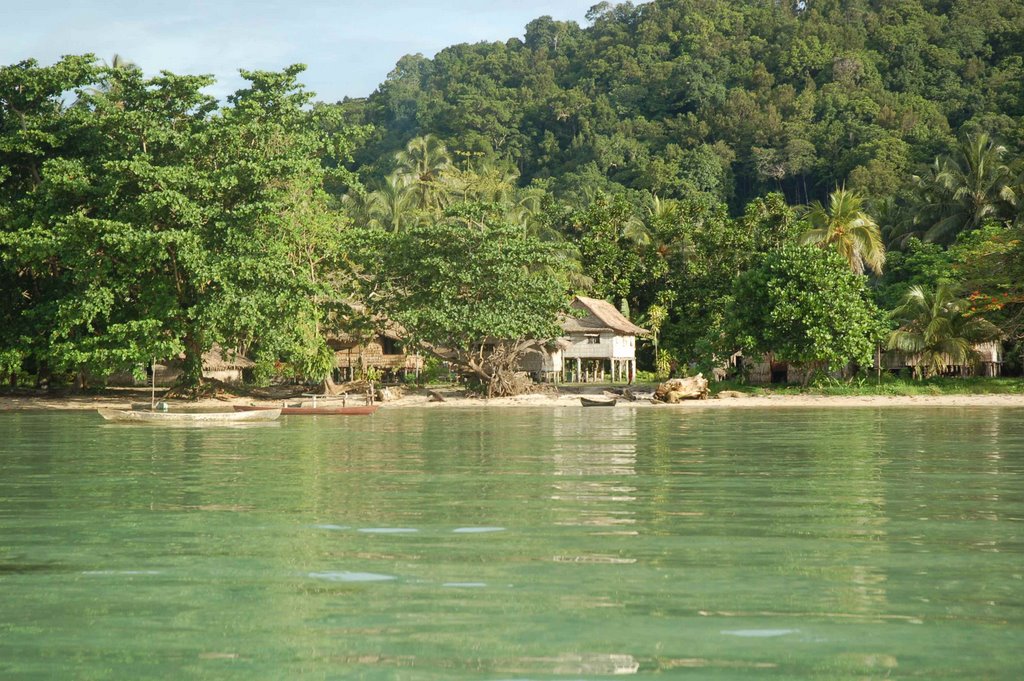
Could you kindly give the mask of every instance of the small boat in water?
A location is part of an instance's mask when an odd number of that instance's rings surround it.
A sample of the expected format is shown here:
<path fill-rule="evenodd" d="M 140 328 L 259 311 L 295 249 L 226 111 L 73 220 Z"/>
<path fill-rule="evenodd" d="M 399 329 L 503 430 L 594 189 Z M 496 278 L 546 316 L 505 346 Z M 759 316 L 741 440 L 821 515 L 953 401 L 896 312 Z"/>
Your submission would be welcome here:
<path fill-rule="evenodd" d="M 98 412 L 105 419 L 110 421 L 128 423 L 181 424 L 189 424 L 206 425 L 263 422 L 273 421 L 279 418 L 281 414 L 281 408 L 270 409 L 248 412 L 187 412 L 104 409 L 100 408 Z"/>
<path fill-rule="evenodd" d="M 614 397 L 598 396 L 580 396 L 580 400 L 583 407 L 614 407 L 618 399 Z"/>
<path fill-rule="evenodd" d="M 234 405 L 233 408 L 236 412 L 245 413 L 278 409 L 282 415 L 370 415 L 379 409 L 378 405 L 355 406 L 350 407 L 346 406 L 335 407 L 325 406 L 292 406 L 276 407 L 262 406 Z"/>

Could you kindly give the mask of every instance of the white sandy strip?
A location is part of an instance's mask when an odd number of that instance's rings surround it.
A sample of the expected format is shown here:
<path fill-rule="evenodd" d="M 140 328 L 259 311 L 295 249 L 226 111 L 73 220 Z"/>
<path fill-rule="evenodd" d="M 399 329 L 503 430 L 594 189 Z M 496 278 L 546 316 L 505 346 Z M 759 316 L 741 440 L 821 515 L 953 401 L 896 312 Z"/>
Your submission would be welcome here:
<path fill-rule="evenodd" d="M 1024 408 L 1024 395 L 963 395 L 908 396 L 840 396 L 802 395 L 770 395 L 688 401 L 675 405 L 652 404 L 648 402 L 620 402 L 615 409 L 630 408 L 671 410 L 685 409 L 760 408 L 903 407 L 1005 407 Z M 580 407 L 578 395 L 563 394 L 556 396 L 532 394 L 522 396 L 487 400 L 478 398 L 450 397 L 444 403 L 432 402 L 424 395 L 409 395 L 395 401 L 381 404 L 384 409 L 409 408 L 519 408 L 523 407 L 554 408 Z M 0 397 L 0 411 L 45 410 L 78 410 L 115 407 L 127 408 L 130 401 L 116 397 L 97 397 L 83 396 L 55 398 L 33 397 Z M 257 402 L 249 398 L 233 398 L 229 400 L 209 399 L 196 402 L 180 401 L 182 407 L 223 409 L 233 404 L 252 404 Z M 268 405 L 278 405 L 280 401 L 264 401 Z"/>

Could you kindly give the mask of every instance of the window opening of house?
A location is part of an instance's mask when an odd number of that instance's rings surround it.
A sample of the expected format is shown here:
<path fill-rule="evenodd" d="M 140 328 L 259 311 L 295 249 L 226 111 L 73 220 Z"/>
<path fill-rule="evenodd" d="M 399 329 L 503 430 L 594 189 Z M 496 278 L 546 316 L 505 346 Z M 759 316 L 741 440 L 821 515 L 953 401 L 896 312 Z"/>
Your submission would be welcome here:
<path fill-rule="evenodd" d="M 600 344 L 600 334 L 586 334 L 587 344 Z"/>

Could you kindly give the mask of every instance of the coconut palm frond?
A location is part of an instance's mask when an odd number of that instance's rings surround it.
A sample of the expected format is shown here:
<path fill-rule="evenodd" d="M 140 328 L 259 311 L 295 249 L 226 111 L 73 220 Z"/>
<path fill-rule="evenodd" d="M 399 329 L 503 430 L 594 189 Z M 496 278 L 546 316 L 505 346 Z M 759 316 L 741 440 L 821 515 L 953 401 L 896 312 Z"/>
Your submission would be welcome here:
<path fill-rule="evenodd" d="M 887 350 L 895 350 L 910 353 L 918 353 L 925 349 L 924 337 L 920 333 L 904 330 L 894 330 L 890 335 L 888 339 L 887 346 Z"/>

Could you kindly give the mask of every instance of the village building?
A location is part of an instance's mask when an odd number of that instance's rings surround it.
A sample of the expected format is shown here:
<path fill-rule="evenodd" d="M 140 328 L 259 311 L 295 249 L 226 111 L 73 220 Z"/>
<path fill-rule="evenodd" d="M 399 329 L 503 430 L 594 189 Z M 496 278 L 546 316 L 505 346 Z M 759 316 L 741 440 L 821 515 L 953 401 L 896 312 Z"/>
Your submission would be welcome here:
<path fill-rule="evenodd" d="M 240 384 L 243 380 L 243 372 L 255 366 L 254 362 L 234 350 L 226 350 L 216 343 L 202 355 L 202 375 L 204 379 L 216 380 L 228 384 Z M 112 386 L 124 386 L 135 387 L 152 385 L 154 381 L 151 371 L 155 370 L 155 386 L 170 387 L 177 383 L 183 372 L 184 354 L 171 359 L 158 361 L 153 365 L 144 366 L 145 376 L 138 376 L 130 372 L 117 372 L 107 377 L 106 384 Z"/>
<path fill-rule="evenodd" d="M 570 307 L 581 312 L 580 316 L 566 316 L 561 319 L 563 336 L 526 354 L 522 367 L 538 380 L 549 381 L 591 382 L 603 381 L 610 375 L 612 382 L 631 383 L 636 375 L 636 337 L 650 333 L 631 322 L 610 303 L 601 300 L 577 295 Z"/>
<path fill-rule="evenodd" d="M 974 361 L 966 364 L 956 364 L 951 357 L 947 356 L 939 364 L 938 374 L 944 376 L 957 376 L 964 377 L 973 376 L 996 377 L 1001 375 L 1004 358 L 1002 341 L 997 340 L 981 343 L 977 343 L 972 346 L 975 355 Z M 882 369 L 893 373 L 897 373 L 907 370 L 916 372 L 921 362 L 921 356 L 917 354 L 895 351 L 889 351 L 882 354 L 881 361 Z"/>
<path fill-rule="evenodd" d="M 759 359 L 745 358 L 741 351 L 733 354 L 723 366 L 715 369 L 714 373 L 717 380 L 723 380 L 730 375 L 743 375 L 748 383 L 755 385 L 798 383 L 806 382 L 810 369 L 779 360 L 769 354 Z M 957 364 L 950 356 L 940 362 L 939 375 L 967 377 L 972 376 L 997 377 L 1001 375 L 1004 360 L 1002 342 L 995 340 L 973 345 L 975 360 L 966 364 Z M 904 371 L 915 372 L 921 363 L 921 355 L 892 350 L 877 353 L 872 369 L 897 374 Z M 841 377 L 845 371 L 832 371 L 833 376 Z"/>
<path fill-rule="evenodd" d="M 367 369 L 379 370 L 382 375 L 389 374 L 395 377 L 410 374 L 418 376 L 424 365 L 423 357 L 418 354 L 405 352 L 400 336 L 396 330 L 386 330 L 366 337 L 343 334 L 328 339 L 328 344 L 334 351 L 336 367 L 338 371 L 340 380 L 356 380 L 364 375 Z"/>

